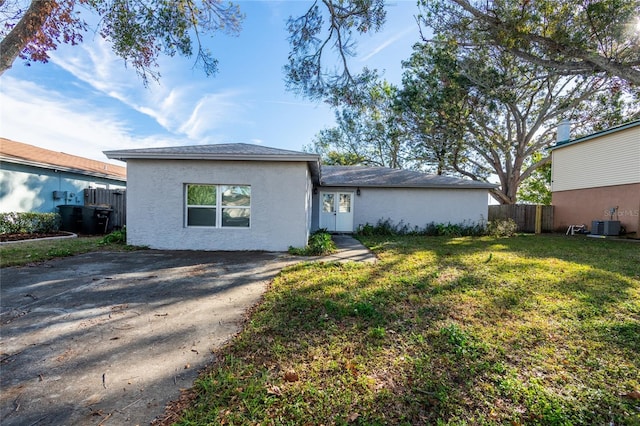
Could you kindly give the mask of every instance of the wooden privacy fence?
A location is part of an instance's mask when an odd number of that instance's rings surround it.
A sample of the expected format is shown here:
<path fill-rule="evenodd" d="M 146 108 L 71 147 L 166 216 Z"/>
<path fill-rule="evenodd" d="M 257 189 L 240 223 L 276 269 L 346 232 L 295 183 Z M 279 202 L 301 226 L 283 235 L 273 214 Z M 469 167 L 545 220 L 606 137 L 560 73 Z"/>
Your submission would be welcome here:
<path fill-rule="evenodd" d="M 536 223 L 537 209 L 540 208 L 539 218 L 541 222 L 541 232 L 553 232 L 553 206 L 543 206 L 519 204 L 513 205 L 490 205 L 488 212 L 488 221 L 513 219 L 516 223 L 520 232 L 536 232 Z"/>
<path fill-rule="evenodd" d="M 84 189 L 84 206 L 100 206 L 107 207 L 107 206 L 113 210 L 109 219 L 110 222 L 109 229 L 119 229 L 126 225 L 126 190 L 115 189 L 117 190 L 97 188 L 93 188 L 89 189 Z"/>

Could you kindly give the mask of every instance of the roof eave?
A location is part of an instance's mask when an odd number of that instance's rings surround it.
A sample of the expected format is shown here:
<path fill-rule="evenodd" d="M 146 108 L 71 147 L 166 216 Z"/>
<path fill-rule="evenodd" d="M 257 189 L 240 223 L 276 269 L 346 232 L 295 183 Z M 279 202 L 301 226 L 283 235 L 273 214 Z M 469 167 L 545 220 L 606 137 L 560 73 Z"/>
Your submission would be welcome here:
<path fill-rule="evenodd" d="M 300 155 L 294 156 L 282 154 L 283 155 L 255 154 L 230 154 L 182 153 L 177 154 L 165 153 L 141 153 L 122 151 L 102 151 L 109 158 L 124 161 L 131 159 L 169 160 L 213 160 L 236 161 L 260 161 L 283 162 L 315 162 L 319 160 L 319 157 L 315 155 Z"/>
<path fill-rule="evenodd" d="M 499 187 L 499 185 L 493 184 L 480 184 L 466 185 L 444 184 L 431 184 L 427 185 L 413 184 L 371 184 L 349 183 L 324 183 L 320 182 L 320 187 L 349 187 L 372 188 L 412 188 L 435 189 L 493 189 Z"/>
<path fill-rule="evenodd" d="M 55 170 L 84 175 L 84 176 L 97 177 L 126 183 L 126 177 L 111 174 L 94 172 L 85 170 L 50 164 L 37 162 L 15 157 L 0 155 L 0 160 L 4 162 L 30 166 L 35 167 L 52 170 Z"/>

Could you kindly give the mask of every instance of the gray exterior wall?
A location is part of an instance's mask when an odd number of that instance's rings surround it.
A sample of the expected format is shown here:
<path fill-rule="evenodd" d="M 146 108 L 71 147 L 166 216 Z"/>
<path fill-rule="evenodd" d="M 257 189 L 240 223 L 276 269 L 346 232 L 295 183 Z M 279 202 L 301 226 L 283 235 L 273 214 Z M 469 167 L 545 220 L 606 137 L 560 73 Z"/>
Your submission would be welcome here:
<path fill-rule="evenodd" d="M 319 196 L 320 192 L 342 191 L 354 193 L 353 209 L 354 213 L 354 231 L 361 225 L 369 224 L 374 225 L 381 219 L 389 219 L 395 224 L 402 222 L 412 227 L 417 226 L 421 228 L 432 222 L 457 224 L 464 223 L 470 224 L 486 221 L 488 216 L 488 189 L 430 188 L 375 188 L 361 187 L 361 196 L 355 195 L 357 188 L 353 187 L 320 187 L 314 197 L 314 205 L 312 225 L 312 230 L 319 229 Z"/>
<path fill-rule="evenodd" d="M 85 188 L 102 186 L 112 189 L 125 188 L 126 182 L 90 176 L 69 172 L 11 163 L 4 161 L 0 163 L 0 212 L 58 212 L 56 207 L 60 205 L 82 205 L 84 201 L 82 192 Z M 54 199 L 54 191 L 61 191 L 62 198 Z"/>
<path fill-rule="evenodd" d="M 251 250 L 284 251 L 290 246 L 302 247 L 306 245 L 310 229 L 309 215 L 311 184 L 307 162 L 216 161 L 196 160 L 152 160 L 130 159 L 127 163 L 128 178 L 127 197 L 127 236 L 129 244 L 147 246 L 157 249 L 198 250 Z M 250 228 L 189 228 L 185 226 L 185 184 L 206 184 L 234 185 L 251 185 L 251 211 Z"/>

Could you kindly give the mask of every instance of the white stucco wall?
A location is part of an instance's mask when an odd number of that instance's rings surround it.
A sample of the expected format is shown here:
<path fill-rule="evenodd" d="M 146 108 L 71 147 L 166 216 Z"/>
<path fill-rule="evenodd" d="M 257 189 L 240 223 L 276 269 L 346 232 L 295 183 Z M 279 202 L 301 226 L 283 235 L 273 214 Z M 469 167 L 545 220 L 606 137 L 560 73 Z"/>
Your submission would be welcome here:
<path fill-rule="evenodd" d="M 127 236 L 129 244 L 144 245 L 157 249 L 196 250 L 251 250 L 284 251 L 290 246 L 302 247 L 306 244 L 310 226 L 306 207 L 310 185 L 307 163 L 303 162 L 208 161 L 192 160 L 146 160 L 132 159 L 127 162 L 128 175 L 127 196 Z M 185 226 L 184 187 L 189 184 L 251 185 L 251 211 L 250 228 L 197 228 Z"/>
<path fill-rule="evenodd" d="M 390 219 L 395 225 L 402 221 L 412 227 L 417 226 L 421 228 L 432 222 L 445 224 L 476 223 L 487 220 L 488 212 L 488 189 L 446 189 L 424 188 L 370 188 L 362 187 L 360 196 L 354 196 L 354 231 L 360 226 L 368 223 L 374 225 L 381 219 Z M 314 195 L 313 229 L 317 229 L 319 225 L 319 202 L 318 195 Z M 332 188 L 322 187 L 321 191 L 349 191 L 355 194 L 356 188 L 349 187 Z"/>

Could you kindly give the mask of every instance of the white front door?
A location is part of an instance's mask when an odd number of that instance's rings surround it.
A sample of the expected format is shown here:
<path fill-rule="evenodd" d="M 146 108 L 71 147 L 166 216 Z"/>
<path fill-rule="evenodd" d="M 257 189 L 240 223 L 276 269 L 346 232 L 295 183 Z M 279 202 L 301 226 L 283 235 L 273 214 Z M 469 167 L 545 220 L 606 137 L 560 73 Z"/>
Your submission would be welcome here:
<path fill-rule="evenodd" d="M 353 192 L 320 192 L 320 228 L 324 228 L 331 232 L 353 232 Z"/>

